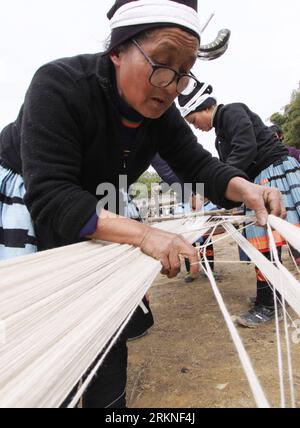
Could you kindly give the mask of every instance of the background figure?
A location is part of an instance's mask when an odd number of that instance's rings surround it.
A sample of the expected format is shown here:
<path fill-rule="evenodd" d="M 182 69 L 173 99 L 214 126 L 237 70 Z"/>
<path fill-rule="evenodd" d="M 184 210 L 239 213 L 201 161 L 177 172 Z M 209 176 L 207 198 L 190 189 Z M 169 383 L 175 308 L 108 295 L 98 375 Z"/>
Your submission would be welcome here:
<path fill-rule="evenodd" d="M 300 164 L 300 150 L 299 150 L 295 147 L 291 146 L 287 146 L 288 151 L 290 156 L 293 156 Z"/>
<path fill-rule="evenodd" d="M 284 134 L 282 128 L 277 125 L 271 125 L 269 128 L 276 136 L 282 143 L 284 140 Z"/>
<path fill-rule="evenodd" d="M 268 128 L 277 136 L 277 137 L 282 143 L 284 140 L 284 133 L 282 129 L 282 128 L 277 125 L 273 125 Z M 287 149 L 290 156 L 294 157 L 297 161 L 299 164 L 300 162 L 300 150 L 299 150 L 294 147 L 290 146 L 286 146 Z M 300 254 L 296 249 L 291 246 L 290 245 L 291 252 L 294 258 L 297 265 L 300 266 Z"/>
<path fill-rule="evenodd" d="M 214 272 L 214 247 L 212 243 L 211 244 L 207 246 L 205 251 L 207 259 L 213 272 Z M 195 279 L 191 273 L 190 270 L 190 263 L 188 259 L 185 259 L 185 264 L 187 272 L 186 276 L 185 277 L 185 281 L 186 283 L 190 283 L 194 281 Z M 209 211 L 213 211 L 218 209 L 220 207 L 218 207 L 209 201 L 207 201 L 204 205 L 204 212 L 207 212 L 209 215 Z M 196 247 L 205 245 L 209 237 L 209 233 L 208 235 L 205 235 L 198 240 L 193 244 Z M 202 259 L 204 255 L 204 250 L 200 248 L 199 255 L 201 259 Z M 204 266 L 204 262 L 202 262 L 203 267 Z M 199 211 L 196 208 L 195 211 Z M 192 202 L 192 206 L 193 208 L 193 204 Z M 215 276 L 216 278 L 216 273 Z"/>
<path fill-rule="evenodd" d="M 201 200 L 201 195 L 197 195 L 188 192 L 184 193 L 184 185 L 172 170 L 168 164 L 157 154 L 152 161 L 152 166 L 163 180 L 170 186 L 174 184 L 180 184 L 181 188 L 181 194 L 177 196 L 177 206 L 174 212 L 175 215 L 183 214 L 187 214 L 192 211 L 199 211 L 203 206 L 203 200 Z M 190 261 L 185 257 L 185 264 L 187 273 L 184 280 L 187 284 L 193 282 L 195 278 L 191 275 L 190 268 Z M 206 248 L 206 254 L 208 259 L 211 263 L 212 270 L 214 270 L 214 252 L 213 243 Z M 204 211 L 209 211 L 217 209 L 217 206 L 208 201 L 204 205 Z M 197 248 L 198 244 L 202 245 L 206 242 L 207 236 L 205 236 L 194 242 L 193 246 Z M 199 256 L 203 258 L 203 253 L 201 250 Z"/>
<path fill-rule="evenodd" d="M 253 182 L 265 189 L 271 186 L 277 187 L 284 197 L 284 202 L 287 209 L 287 221 L 300 227 L 300 164 L 290 156 L 287 149 L 278 138 L 262 121 L 259 116 L 250 110 L 245 104 L 235 103 L 226 105 L 218 104 L 216 98 L 211 95 L 213 89 L 210 85 L 199 82 L 192 94 L 188 96 L 179 96 L 179 102 L 183 116 L 191 124 L 197 129 L 207 132 L 214 128 L 216 133 L 216 147 L 221 161 L 242 170 Z M 260 271 L 256 268 L 257 286 L 257 294 L 254 306 L 247 312 L 238 317 L 237 321 L 244 326 L 254 328 L 275 318 L 275 313 L 273 291 L 269 286 L 267 280 Z M 245 232 L 248 240 L 270 260 L 270 255 L 268 237 L 266 228 L 255 226 L 249 226 Z M 283 238 L 274 232 L 275 243 L 279 249 L 284 243 Z M 252 210 L 246 209 L 246 215 L 253 215 Z"/>
<path fill-rule="evenodd" d="M 173 213 L 170 213 L 175 215 L 187 213 L 190 211 L 190 200 L 192 189 L 189 189 L 188 186 L 184 187 L 185 185 L 183 181 L 177 176 L 167 162 L 157 153 L 156 154 L 151 161 L 151 165 L 155 170 L 160 177 L 162 181 L 160 184 L 160 201 L 163 193 L 169 191 L 172 185 L 174 189 L 178 189 L 178 192 L 176 192 L 176 199 L 177 205 L 173 209 Z"/>

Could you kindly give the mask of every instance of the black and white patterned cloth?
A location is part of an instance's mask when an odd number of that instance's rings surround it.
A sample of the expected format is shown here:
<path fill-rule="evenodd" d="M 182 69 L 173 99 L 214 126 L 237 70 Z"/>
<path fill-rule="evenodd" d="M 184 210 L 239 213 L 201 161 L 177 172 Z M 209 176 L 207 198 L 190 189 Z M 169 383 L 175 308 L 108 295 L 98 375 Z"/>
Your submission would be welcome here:
<path fill-rule="evenodd" d="M 29 213 L 24 201 L 25 190 L 23 178 L 8 168 L 0 160 L 0 261 L 33 253 L 37 251 L 36 239 L 33 224 Z"/>

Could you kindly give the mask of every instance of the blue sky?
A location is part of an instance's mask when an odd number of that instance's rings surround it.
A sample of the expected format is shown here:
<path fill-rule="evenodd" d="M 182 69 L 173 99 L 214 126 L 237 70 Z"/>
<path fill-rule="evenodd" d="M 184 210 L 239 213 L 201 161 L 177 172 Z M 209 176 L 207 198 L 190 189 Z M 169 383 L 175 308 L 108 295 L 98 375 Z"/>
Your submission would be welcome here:
<path fill-rule="evenodd" d="M 218 60 L 211 62 L 199 61 L 194 70 L 201 80 L 208 81 L 213 85 L 219 102 L 227 103 L 237 101 L 245 102 L 266 121 L 274 111 L 278 111 L 289 102 L 291 91 L 297 88 L 300 77 L 300 55 L 298 26 L 300 11 L 300 0 L 198 0 L 200 17 L 203 23 L 214 10 L 216 15 L 203 36 L 204 44 L 214 38 L 220 28 L 228 27 L 232 32 L 231 43 L 226 54 Z M 102 43 L 109 36 L 109 27 L 106 13 L 112 4 L 113 0 L 11 0 L 2 3 L 1 8 L 0 45 L 0 128 L 14 120 L 23 101 L 25 93 L 34 72 L 41 65 L 56 58 L 101 50 Z M 213 150 L 213 133 L 206 135 L 199 133 L 199 141 L 209 149 Z"/>

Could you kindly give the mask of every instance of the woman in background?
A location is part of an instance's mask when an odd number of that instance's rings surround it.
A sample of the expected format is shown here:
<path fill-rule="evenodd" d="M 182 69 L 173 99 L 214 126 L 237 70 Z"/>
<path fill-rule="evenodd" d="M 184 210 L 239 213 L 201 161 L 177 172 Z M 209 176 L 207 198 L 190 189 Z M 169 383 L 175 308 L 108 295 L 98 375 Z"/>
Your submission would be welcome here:
<path fill-rule="evenodd" d="M 283 195 L 287 212 L 287 221 L 300 227 L 300 164 L 290 156 L 287 149 L 277 137 L 262 121 L 258 115 L 252 112 L 244 103 L 218 104 L 216 99 L 212 94 L 212 86 L 199 82 L 193 93 L 187 96 L 178 96 L 182 114 L 188 122 L 197 129 L 207 132 L 214 128 L 216 135 L 216 147 L 221 161 L 242 171 L 248 176 L 251 181 L 265 189 L 275 186 Z M 237 320 L 243 326 L 254 328 L 274 319 L 275 313 L 273 292 L 263 274 L 256 267 L 257 287 L 257 292 L 255 304 L 249 311 L 241 315 Z M 246 238 L 270 260 L 270 254 L 268 236 L 266 228 L 252 226 L 246 229 Z M 282 246 L 284 242 L 283 238 L 274 232 L 277 247 L 280 255 Z M 247 208 L 246 215 L 253 215 L 252 211 Z"/>

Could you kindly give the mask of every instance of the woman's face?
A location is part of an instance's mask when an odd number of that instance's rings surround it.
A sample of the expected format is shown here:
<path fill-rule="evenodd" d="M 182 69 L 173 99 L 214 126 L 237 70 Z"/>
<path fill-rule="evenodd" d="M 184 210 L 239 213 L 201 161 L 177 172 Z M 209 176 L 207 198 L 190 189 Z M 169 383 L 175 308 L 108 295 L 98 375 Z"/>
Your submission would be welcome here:
<path fill-rule="evenodd" d="M 209 132 L 212 128 L 212 120 L 213 108 L 207 108 L 207 109 L 189 114 L 186 118 L 187 122 L 188 122 L 195 127 L 195 128 L 205 132 Z"/>
<path fill-rule="evenodd" d="M 152 67 L 137 47 L 133 43 L 128 50 L 111 54 L 110 57 L 114 64 L 116 71 L 117 85 L 120 96 L 135 110 L 145 117 L 155 119 L 163 115 L 172 104 L 178 95 L 175 81 L 165 88 L 158 88 L 151 85 L 149 79 L 152 72 Z M 139 45 L 155 64 L 168 66 L 180 73 L 189 73 L 196 60 L 199 46 L 199 42 L 196 37 L 178 28 L 171 27 L 154 30 L 149 37 L 139 41 Z"/>

